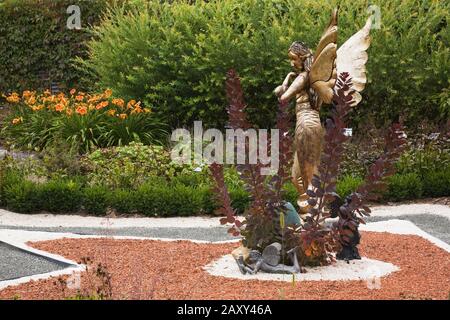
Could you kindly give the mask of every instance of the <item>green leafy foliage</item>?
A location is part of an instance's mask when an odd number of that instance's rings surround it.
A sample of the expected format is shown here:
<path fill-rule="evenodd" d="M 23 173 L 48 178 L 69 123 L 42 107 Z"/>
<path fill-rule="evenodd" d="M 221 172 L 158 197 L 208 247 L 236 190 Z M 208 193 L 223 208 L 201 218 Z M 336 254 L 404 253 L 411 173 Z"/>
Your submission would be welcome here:
<path fill-rule="evenodd" d="M 430 171 L 426 173 L 424 179 L 422 180 L 423 188 L 423 195 L 426 197 L 441 197 L 450 195 L 450 169 L 447 168 L 446 170 L 436 171 Z"/>
<path fill-rule="evenodd" d="M 91 185 L 102 184 L 113 189 L 123 188 L 132 189 L 136 189 L 150 178 L 159 176 L 170 179 L 186 171 L 191 171 L 189 178 L 178 177 L 187 183 L 198 184 L 199 175 L 193 174 L 189 166 L 183 166 L 175 164 L 171 160 L 169 152 L 162 147 L 153 145 L 147 146 L 140 143 L 131 143 L 125 146 L 97 150 L 89 154 L 82 158 L 82 165 L 89 180 Z"/>
<path fill-rule="evenodd" d="M 249 0 L 218 0 L 214 1 L 136 1 L 137 7 L 128 11 L 121 7 L 114 9 L 95 31 L 95 37 L 88 45 L 90 54 L 88 59 L 79 59 L 81 69 L 88 69 L 98 76 L 100 86 L 114 88 L 121 96 L 142 100 L 159 114 L 167 116 L 171 127 L 190 126 L 193 120 L 203 120 L 207 126 L 222 126 L 226 121 L 226 100 L 223 90 L 226 70 L 234 68 L 239 72 L 248 104 L 247 112 L 252 122 L 264 126 L 273 125 L 276 111 L 276 99 L 272 92 L 289 70 L 286 51 L 293 40 L 302 40 L 314 49 L 329 18 L 328 13 L 339 3 L 339 39 L 341 44 L 358 30 L 369 16 L 367 1 Z M 381 28 L 371 30 L 372 44 L 369 50 L 368 73 L 368 85 L 364 93 L 363 101 L 352 118 L 353 124 L 364 123 L 372 113 L 378 124 L 389 123 L 400 115 L 411 124 L 425 117 L 435 121 L 448 119 L 449 39 L 448 15 L 450 4 L 444 1 L 390 0 L 386 1 L 376 0 L 369 3 L 381 8 Z"/>
<path fill-rule="evenodd" d="M 109 195 L 109 202 L 112 208 L 114 208 L 118 213 L 123 214 L 129 214 L 133 212 L 136 212 L 137 208 L 137 202 L 139 198 L 137 194 L 134 190 L 122 189 L 118 189 L 110 192 Z"/>
<path fill-rule="evenodd" d="M 56 213 L 66 213 L 77 212 L 81 206 L 83 197 L 80 186 L 77 182 L 69 180 L 53 180 L 40 186 L 38 193 L 40 197 L 40 203 L 42 203 L 42 209 L 49 212 Z"/>
<path fill-rule="evenodd" d="M 433 172 L 429 173 L 427 177 L 423 181 L 423 185 L 424 195 L 434 197 L 444 196 L 448 197 L 450 193 L 450 168 L 445 169 L 445 170 L 437 172 Z M 435 180 L 435 183 L 430 182 Z"/>
<path fill-rule="evenodd" d="M 447 182 L 445 172 L 450 165 L 450 137 L 445 126 L 441 127 L 433 123 L 426 121 L 422 121 L 414 128 L 410 128 L 408 135 L 408 141 L 405 150 L 395 164 L 396 172 L 401 175 L 413 173 L 419 176 L 422 186 L 424 197 L 432 197 L 449 196 L 450 194 L 444 186 Z M 364 132 L 358 132 L 351 138 L 349 143 L 345 143 L 344 159 L 341 166 L 341 174 L 338 179 L 337 184 L 338 188 L 344 188 L 347 183 L 351 183 L 352 177 L 358 178 L 367 175 L 370 167 L 383 152 L 382 133 L 382 129 L 377 129 L 373 127 L 367 127 Z M 384 195 L 384 200 L 390 199 L 391 202 L 396 196 L 389 197 L 389 189 Z M 420 192 L 414 192 L 414 194 L 409 196 L 403 196 L 400 198 L 413 198 L 415 194 L 420 194 Z M 342 194 L 347 194 L 343 190 Z"/>
<path fill-rule="evenodd" d="M 202 197 L 196 188 L 192 188 L 181 184 L 163 184 L 152 182 L 148 182 L 140 187 L 137 191 L 139 198 L 137 205 L 138 212 L 147 216 L 188 216 L 198 214 L 201 212 L 203 201 Z"/>
<path fill-rule="evenodd" d="M 345 198 L 353 192 L 357 190 L 359 186 L 361 186 L 364 181 L 361 177 L 354 177 L 350 175 L 347 175 L 337 181 L 336 186 L 336 191 L 341 198 Z"/>
<path fill-rule="evenodd" d="M 231 200 L 232 207 L 236 210 L 237 213 L 241 215 L 242 214 L 249 208 L 250 204 L 251 201 L 249 192 L 243 188 L 235 187 L 231 187 L 230 189 L 229 187 L 229 192 Z"/>
<path fill-rule="evenodd" d="M 167 126 L 151 113 L 151 109 L 142 107 L 140 102 L 133 100 L 126 102 L 119 98 L 112 99 L 112 91 L 108 89 L 98 94 L 88 94 L 72 89 L 69 96 L 62 93 L 54 95 L 46 89 L 43 94 L 27 90 L 20 95 L 14 92 L 5 96 L 10 106 L 11 111 L 5 119 L 5 124 L 0 133 L 9 145 L 23 149 L 41 150 L 61 143 L 67 145 L 67 149 L 79 153 L 85 153 L 100 147 L 107 147 L 128 144 L 132 142 L 141 142 L 145 144 L 162 144 L 167 134 Z"/>
<path fill-rule="evenodd" d="M 283 200 L 289 202 L 297 208 L 298 192 L 294 185 L 290 182 L 287 182 L 283 187 Z"/>
<path fill-rule="evenodd" d="M 40 187 L 33 182 L 22 179 L 6 186 L 3 191 L 3 199 L 8 209 L 21 213 L 33 213 L 42 210 L 42 199 L 37 191 Z"/>
<path fill-rule="evenodd" d="M 413 173 L 409 173 L 405 174 L 396 174 L 389 178 L 388 187 L 388 192 L 384 196 L 385 199 L 392 201 L 398 201 L 416 199 L 421 197 L 423 193 L 423 189 L 421 179 L 417 174 Z"/>
<path fill-rule="evenodd" d="M 95 186 L 91 187 L 83 188 L 83 206 L 87 213 L 95 215 L 102 215 L 106 214 L 109 204 L 109 191 L 106 187 L 100 186 Z"/>
<path fill-rule="evenodd" d="M 435 172 L 442 171 L 450 166 L 450 141 L 445 141 L 445 144 L 428 144 L 424 146 L 413 146 L 403 154 L 396 165 L 399 173 L 415 173 L 422 177 L 423 177 L 429 172 Z"/>
<path fill-rule="evenodd" d="M 43 89 L 49 88 L 52 81 L 67 87 L 83 87 L 93 85 L 84 81 L 85 73 L 73 67 L 71 60 L 77 56 L 87 57 L 85 42 L 92 37 L 88 26 L 98 24 L 102 13 L 110 2 L 106 0 L 79 0 L 75 2 L 70 0 L 5 0 L 0 2 L 0 61 L 2 61 L 2 68 L 0 68 L 0 92 L 4 92 L 16 90 L 24 90 L 28 88 Z M 69 30 L 66 26 L 66 22 L 70 15 L 66 11 L 69 6 L 75 4 L 81 8 L 81 16 L 82 30 Z"/>

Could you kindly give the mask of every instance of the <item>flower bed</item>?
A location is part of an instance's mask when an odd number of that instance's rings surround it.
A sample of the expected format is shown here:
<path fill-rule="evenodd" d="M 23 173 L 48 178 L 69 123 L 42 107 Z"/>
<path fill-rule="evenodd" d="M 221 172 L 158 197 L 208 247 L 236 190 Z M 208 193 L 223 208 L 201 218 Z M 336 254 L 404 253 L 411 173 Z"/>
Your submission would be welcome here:
<path fill-rule="evenodd" d="M 449 253 L 435 246 L 421 237 L 408 235 L 397 235 L 386 233 L 363 232 L 363 240 L 361 244 L 361 252 L 363 256 L 391 263 L 400 267 L 400 270 L 380 279 L 380 288 L 369 287 L 366 281 L 303 281 L 293 284 L 289 282 L 227 279 L 210 275 L 203 270 L 204 266 L 230 252 L 238 244 L 199 244 L 186 241 L 178 241 L 174 242 L 100 239 L 66 239 L 34 243 L 33 247 L 61 255 L 69 259 L 80 261 L 82 257 L 90 257 L 94 264 L 101 263 L 105 266 L 111 276 L 112 298 L 117 299 L 313 299 L 448 299 L 450 284 Z M 67 290 L 64 294 L 53 278 L 6 288 L 0 291 L 0 299 L 18 298 L 23 299 L 62 299 L 76 296 L 76 290 Z M 89 293 L 88 277 L 84 274 L 81 282 L 84 289 Z M 430 266 L 434 267 L 433 272 L 429 272 Z"/>
<path fill-rule="evenodd" d="M 166 134 L 164 123 L 153 116 L 150 108 L 142 106 L 140 102 L 133 100 L 127 102 L 120 98 L 113 98 L 111 89 L 99 94 L 89 94 L 71 89 L 69 96 L 62 93 L 56 95 L 47 90 L 41 94 L 34 91 L 24 91 L 21 95 L 14 93 L 4 97 L 11 105 L 12 111 L 6 120 L 6 124 L 2 130 L 2 134 L 9 144 L 15 147 L 40 150 L 61 140 L 68 144 L 68 147 L 82 153 L 87 152 L 96 147 L 104 147 L 127 144 L 132 141 L 140 141 L 147 144 L 158 142 Z"/>

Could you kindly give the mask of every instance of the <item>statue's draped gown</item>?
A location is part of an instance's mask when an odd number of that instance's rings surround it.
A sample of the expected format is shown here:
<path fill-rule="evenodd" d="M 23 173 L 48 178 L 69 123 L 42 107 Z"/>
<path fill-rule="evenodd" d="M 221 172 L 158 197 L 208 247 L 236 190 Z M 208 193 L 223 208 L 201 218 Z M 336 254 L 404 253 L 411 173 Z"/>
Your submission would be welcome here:
<path fill-rule="evenodd" d="M 320 163 L 321 150 L 323 131 L 320 120 L 319 111 L 311 107 L 310 99 L 307 88 L 296 94 L 296 110 L 295 145 L 294 163 L 292 169 L 292 173 L 293 181 L 300 195 L 299 200 L 300 209 L 305 213 L 305 203 L 300 202 L 307 200 L 306 191 L 311 182 L 313 175 L 317 173 L 317 169 Z"/>

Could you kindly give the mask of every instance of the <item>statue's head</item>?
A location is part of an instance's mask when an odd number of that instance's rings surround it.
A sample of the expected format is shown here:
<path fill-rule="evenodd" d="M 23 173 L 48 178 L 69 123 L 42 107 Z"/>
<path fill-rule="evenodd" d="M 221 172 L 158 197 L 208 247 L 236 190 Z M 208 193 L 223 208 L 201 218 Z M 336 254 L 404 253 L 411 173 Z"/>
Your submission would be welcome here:
<path fill-rule="evenodd" d="M 307 46 L 307 45 L 299 41 L 295 41 L 297 42 L 293 42 L 289 49 L 288 54 L 290 61 L 292 66 L 296 72 L 300 72 L 304 70 L 309 71 L 312 64 L 313 54 L 311 50 Z"/>

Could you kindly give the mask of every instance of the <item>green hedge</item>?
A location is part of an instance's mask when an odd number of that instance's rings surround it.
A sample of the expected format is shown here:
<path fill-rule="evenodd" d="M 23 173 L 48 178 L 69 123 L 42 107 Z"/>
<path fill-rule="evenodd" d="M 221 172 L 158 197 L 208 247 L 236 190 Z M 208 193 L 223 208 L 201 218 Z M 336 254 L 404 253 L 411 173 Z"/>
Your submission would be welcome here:
<path fill-rule="evenodd" d="M 5 92 L 13 90 L 20 91 L 28 89 L 48 89 L 52 81 L 68 87 L 85 87 L 90 85 L 82 81 L 86 74 L 74 68 L 71 61 L 77 56 L 86 58 L 87 54 L 85 43 L 91 36 L 88 26 L 97 24 L 109 1 L 105 0 L 5 0 L 0 2 L 0 61 L 2 62 L 0 70 L 0 92 Z M 69 16 L 66 11 L 71 4 L 80 6 L 82 30 L 70 30 L 66 27 Z M 39 73 L 45 73 L 44 78 Z M 42 79 L 48 77 L 47 81 Z"/>
<path fill-rule="evenodd" d="M 343 198 L 347 197 L 349 195 L 357 189 L 364 181 L 365 180 L 360 177 L 354 177 L 350 175 L 346 175 L 336 183 L 336 190 L 340 197 Z"/>
<path fill-rule="evenodd" d="M 423 185 L 423 195 L 427 197 L 441 197 L 450 195 L 450 169 L 443 171 L 431 171 L 426 173 L 422 181 Z"/>
<path fill-rule="evenodd" d="M 14 184 L 6 186 L 3 192 L 3 199 L 7 207 L 12 210 L 21 213 L 29 213 L 38 212 L 43 209 L 41 200 L 40 195 L 38 191 L 39 187 L 35 184 L 29 181 L 22 180 Z"/>
<path fill-rule="evenodd" d="M 98 215 L 102 215 L 106 214 L 109 204 L 110 204 L 109 191 L 108 189 L 102 186 L 94 186 L 92 187 L 88 187 L 83 190 L 83 204 L 85 209 L 89 214 Z"/>
<path fill-rule="evenodd" d="M 71 181 L 55 180 L 39 186 L 36 191 L 40 198 L 40 202 L 43 210 L 55 213 L 74 212 L 78 211 L 82 203 L 83 195 L 80 189 L 80 185 L 78 183 Z"/>
<path fill-rule="evenodd" d="M 98 86 L 105 88 L 110 87 L 124 97 L 142 100 L 163 116 L 168 116 L 171 126 L 190 125 L 193 120 L 202 120 L 209 126 L 222 126 L 227 118 L 225 110 L 224 75 L 229 68 L 236 67 L 242 78 L 249 112 L 253 121 L 265 126 L 272 123 L 277 103 L 272 91 L 282 80 L 289 70 L 285 51 L 294 39 L 301 39 L 314 48 L 329 17 L 329 12 L 339 1 L 340 9 L 340 40 L 346 39 L 360 28 L 367 17 L 367 1 L 251 0 L 179 1 L 134 0 L 135 10 L 128 14 L 129 7 L 115 10 L 111 19 L 106 21 L 94 32 L 97 37 L 93 38 L 87 25 L 99 25 L 108 3 L 129 1 L 87 0 L 5 0 L 0 3 L 0 91 L 48 88 L 51 80 L 69 87 L 91 88 L 98 85 L 94 79 L 99 78 Z M 448 13 L 450 9 L 450 2 L 426 0 L 376 0 L 370 2 L 381 8 L 381 29 L 372 30 L 373 41 L 369 53 L 368 71 L 369 81 L 362 104 L 356 109 L 352 119 L 357 124 L 365 121 L 371 113 L 379 123 L 389 122 L 401 115 L 412 124 L 424 118 L 444 121 L 450 117 L 449 88 L 450 57 Z M 83 30 L 68 30 L 66 26 L 68 5 L 80 5 Z M 85 62 L 76 68 L 72 62 L 76 56 Z M 43 71 L 50 79 L 43 81 L 38 75 Z"/>
<path fill-rule="evenodd" d="M 192 125 L 192 120 L 203 120 L 207 126 L 221 126 L 226 122 L 224 82 L 226 71 L 234 67 L 241 76 L 251 121 L 266 126 L 272 123 L 277 102 L 272 92 L 290 70 L 286 54 L 287 49 L 293 40 L 303 40 L 314 49 L 328 20 L 331 10 L 339 2 L 339 38 L 341 43 L 362 27 L 368 17 L 367 8 L 368 2 L 364 0 L 317 1 L 301 0 L 227 0 L 205 1 L 156 1 L 138 0 L 136 9 L 127 15 L 122 8 L 114 10 L 111 17 L 95 30 L 96 37 L 89 43 L 90 56 L 80 64 L 99 76 L 101 86 L 113 88 L 120 96 L 142 100 L 160 114 L 168 117 L 172 126 Z M 400 115 L 412 124 L 424 118 L 445 121 L 450 115 L 448 102 L 450 62 L 448 13 L 450 9 L 450 2 L 426 0 L 376 0 L 369 2 L 381 8 L 381 28 L 372 30 L 372 44 L 369 51 L 368 82 L 363 101 L 352 116 L 355 123 L 364 122 L 371 113 L 380 124 L 394 120 Z"/>
<path fill-rule="evenodd" d="M 76 179 L 54 179 L 44 183 L 40 183 L 29 181 L 19 174 L 8 172 L 2 180 L 0 197 L 4 206 L 11 210 L 22 213 L 33 213 L 44 211 L 55 213 L 76 212 L 80 210 L 95 215 L 105 215 L 110 208 L 121 214 L 130 214 L 137 213 L 151 217 L 190 216 L 202 214 L 212 215 L 219 205 L 209 185 L 195 185 L 187 182 L 183 184 L 175 179 L 169 182 L 161 178 L 152 179 L 142 185 L 135 190 L 125 189 L 111 190 L 103 186 L 86 186 Z M 431 172 L 422 179 L 415 173 L 397 174 L 388 179 L 388 188 L 382 199 L 390 201 L 399 201 L 417 199 L 423 196 L 429 197 L 450 196 L 450 169 L 441 171 Z M 229 191 L 233 206 L 239 214 L 243 213 L 250 203 L 250 195 L 244 188 L 237 186 L 230 186 Z M 348 176 L 337 183 L 337 191 L 343 197 L 352 192 L 362 183 L 362 178 Z M 285 193 L 284 200 L 296 205 L 297 195 L 295 188 L 290 183 L 285 186 Z"/>
<path fill-rule="evenodd" d="M 382 200 L 387 201 L 402 201 L 406 200 L 419 199 L 423 197 L 442 197 L 450 195 L 450 169 L 427 171 L 422 177 L 416 173 L 411 172 L 407 173 L 399 173 L 392 176 L 387 179 L 388 189 L 382 194 Z M 337 182 L 337 192 L 341 197 L 345 197 L 354 191 L 363 183 L 363 179 L 359 177 L 355 177 L 347 175 Z"/>
<path fill-rule="evenodd" d="M 110 195 L 110 199 L 109 203 L 118 213 L 123 214 L 127 214 L 131 213 L 136 210 L 137 207 L 136 204 L 138 197 L 135 191 L 131 190 L 118 189 L 111 192 Z"/>
<path fill-rule="evenodd" d="M 396 174 L 388 178 L 388 190 L 383 197 L 387 200 L 394 201 L 408 200 L 421 198 L 423 194 L 423 187 L 422 182 L 420 178 L 417 174 L 413 173 L 409 173 L 407 174 Z"/>

